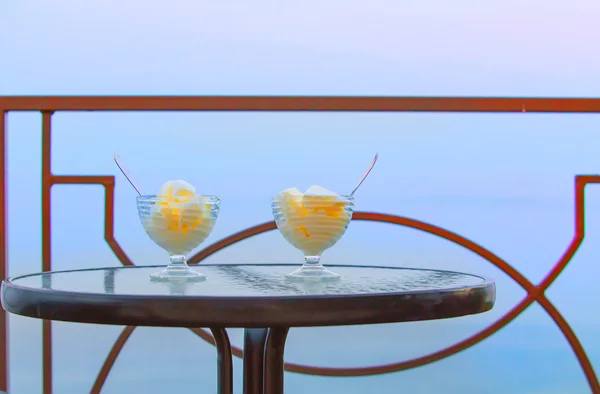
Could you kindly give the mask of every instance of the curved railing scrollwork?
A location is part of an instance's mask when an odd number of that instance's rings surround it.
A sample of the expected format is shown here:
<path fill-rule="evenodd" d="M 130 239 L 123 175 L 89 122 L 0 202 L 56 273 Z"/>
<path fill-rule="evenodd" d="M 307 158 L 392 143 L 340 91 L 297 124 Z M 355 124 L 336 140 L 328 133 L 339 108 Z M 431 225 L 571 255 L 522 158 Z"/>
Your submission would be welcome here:
<path fill-rule="evenodd" d="M 400 112 L 405 111 L 450 112 L 521 112 L 600 113 L 600 99 L 500 98 L 362 97 L 219 97 L 0 97 L 0 151 L 4 154 L 0 164 L 0 182 L 3 188 L 0 197 L 0 276 L 6 277 L 6 115 L 8 111 L 38 111 L 42 113 L 42 271 L 51 271 L 51 186 L 58 184 L 97 184 L 105 187 L 105 240 L 123 265 L 134 265 L 114 237 L 114 176 L 53 175 L 51 171 L 51 118 L 54 111 L 299 111 L 375 111 Z M 564 335 L 579 361 L 592 392 L 600 394 L 600 384 L 588 356 L 568 323 L 544 294 L 565 268 L 580 246 L 585 236 L 584 190 L 587 184 L 600 182 L 600 175 L 580 175 L 575 177 L 575 229 L 573 239 L 562 256 L 540 283 L 535 285 L 504 260 L 481 246 L 453 232 L 414 219 L 381 213 L 356 212 L 352 220 L 382 222 L 408 227 L 434 235 L 455 243 L 484 258 L 508 275 L 526 291 L 527 295 L 502 317 L 478 333 L 456 344 L 436 352 L 415 359 L 384 365 L 355 368 L 329 368 L 286 363 L 286 370 L 291 372 L 327 376 L 362 376 L 389 373 L 422 366 L 447 357 L 477 344 L 502 328 L 518 316 L 534 302 L 540 303 Z M 275 222 L 267 222 L 232 235 L 204 249 L 190 259 L 190 263 L 199 263 L 211 255 L 235 243 L 276 228 Z M 119 336 L 109 353 L 92 387 L 91 393 L 100 393 L 114 363 L 136 327 L 126 327 Z M 43 394 L 52 394 L 52 359 L 51 322 L 43 321 Z M 0 314 L 0 390 L 8 390 L 6 314 L 3 310 Z M 206 341 L 214 345 L 215 341 L 211 334 L 200 328 L 191 330 Z M 238 357 L 243 355 L 242 349 L 234 347 L 231 352 Z"/>

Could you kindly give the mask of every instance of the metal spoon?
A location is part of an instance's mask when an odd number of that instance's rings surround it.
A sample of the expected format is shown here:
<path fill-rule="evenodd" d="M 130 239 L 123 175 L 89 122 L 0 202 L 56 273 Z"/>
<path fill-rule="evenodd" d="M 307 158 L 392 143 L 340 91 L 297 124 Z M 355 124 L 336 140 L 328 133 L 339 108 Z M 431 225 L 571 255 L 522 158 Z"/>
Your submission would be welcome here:
<path fill-rule="evenodd" d="M 369 167 L 363 175 L 354 189 L 351 193 L 350 196 L 353 196 L 357 190 L 361 185 L 370 173 L 378 159 L 378 153 L 377 153 L 374 158 L 372 162 Z"/>
<path fill-rule="evenodd" d="M 114 156 L 114 160 L 117 165 L 123 174 L 132 186 L 141 197 L 142 194 L 137 186 L 136 186 L 132 179 L 131 175 L 127 169 L 123 166 L 119 155 L 115 153 Z"/>

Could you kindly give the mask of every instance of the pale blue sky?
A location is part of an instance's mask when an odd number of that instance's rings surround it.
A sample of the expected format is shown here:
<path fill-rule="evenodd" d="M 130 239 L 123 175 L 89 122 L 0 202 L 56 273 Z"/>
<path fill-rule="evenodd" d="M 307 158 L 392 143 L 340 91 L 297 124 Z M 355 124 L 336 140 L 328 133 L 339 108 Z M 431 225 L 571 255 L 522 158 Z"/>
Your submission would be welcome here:
<path fill-rule="evenodd" d="M 223 94 L 567 96 L 598 97 L 600 92 L 600 25 L 600 3 L 596 0 L 546 1 L 349 1 L 149 1 L 11 0 L 0 2 L 0 94 L 165 94 L 188 95 Z M 59 113 L 54 116 L 53 171 L 58 174 L 116 174 L 116 237 L 136 263 L 163 263 L 167 257 L 144 234 L 135 211 L 134 194 L 112 163 L 112 154 L 119 151 L 143 189 L 152 194 L 167 179 L 184 179 L 194 184 L 200 192 L 223 197 L 222 213 L 209 243 L 235 231 L 270 219 L 269 196 L 289 186 L 304 189 L 314 182 L 341 193 L 350 190 L 375 152 L 380 152 L 380 162 L 357 196 L 357 209 L 399 214 L 435 223 L 473 239 L 515 265 L 534 282 L 539 280 L 564 251 L 572 235 L 573 175 L 598 172 L 599 115 L 476 114 L 363 114 Z M 458 248 L 431 237 L 382 225 L 353 223 L 344 239 L 324 256 L 324 262 L 386 264 L 448 268 L 490 275 L 498 280 L 498 305 L 493 312 L 451 324 L 468 327 L 445 341 L 449 343 L 492 322 L 517 302 L 523 292 L 495 268 Z M 9 117 L 9 186 L 10 272 L 14 275 L 40 270 L 40 115 L 16 112 Z M 118 264 L 102 239 L 101 188 L 57 186 L 53 193 L 53 266 L 58 269 Z M 600 346 L 596 338 L 599 320 L 588 312 L 596 309 L 600 227 L 600 188 L 588 187 L 588 237 L 572 264 L 550 290 L 550 297 L 571 322 L 596 363 L 600 362 Z M 570 360 L 563 387 L 583 387 L 572 356 L 543 312 L 536 306 L 492 342 L 473 352 L 493 364 L 498 344 L 526 352 L 530 365 Z M 275 232 L 215 255 L 212 261 L 299 261 L 302 257 Z M 37 322 L 11 316 L 14 349 L 29 349 L 30 334 L 40 332 Z M 35 350 L 30 358 L 15 358 L 14 383 L 28 394 L 27 374 L 37 361 Z M 438 344 L 437 323 L 391 328 L 391 333 L 423 333 L 423 327 L 432 327 L 424 343 Z M 528 393 L 547 392 L 534 377 L 518 377 L 532 387 Z M 313 361 L 297 347 L 289 352 L 292 360 Z M 557 357 L 548 357 L 533 350 L 557 345 Z M 502 375 L 488 376 L 502 393 Z M 546 329 L 552 340 L 533 346 Z M 329 332 L 330 349 L 342 347 Z M 419 375 L 398 374 L 391 383 Z M 566 371 L 561 363 L 547 367 Z M 493 368 L 508 368 L 503 360 Z"/>

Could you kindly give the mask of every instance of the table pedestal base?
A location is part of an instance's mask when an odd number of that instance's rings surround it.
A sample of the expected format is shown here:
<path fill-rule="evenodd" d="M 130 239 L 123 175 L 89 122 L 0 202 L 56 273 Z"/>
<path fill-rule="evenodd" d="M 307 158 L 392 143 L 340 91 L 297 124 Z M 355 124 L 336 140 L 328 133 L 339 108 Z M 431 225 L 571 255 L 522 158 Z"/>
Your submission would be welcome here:
<path fill-rule="evenodd" d="M 247 328 L 244 332 L 243 381 L 243 394 L 284 394 L 284 350 L 289 328 Z M 217 394 L 233 394 L 233 370 L 231 346 L 226 330 L 222 328 L 211 328 L 216 345 L 218 359 L 217 382 Z"/>
<path fill-rule="evenodd" d="M 245 329 L 244 340 L 244 357 L 243 361 L 244 365 L 243 394 L 283 394 L 284 386 L 284 351 L 285 343 L 289 329 L 287 328 L 255 328 L 251 329 Z"/>
<path fill-rule="evenodd" d="M 217 393 L 222 394 L 233 394 L 233 368 L 231 347 L 227 331 L 223 328 L 212 328 L 211 331 L 214 338 L 217 351 Z"/>

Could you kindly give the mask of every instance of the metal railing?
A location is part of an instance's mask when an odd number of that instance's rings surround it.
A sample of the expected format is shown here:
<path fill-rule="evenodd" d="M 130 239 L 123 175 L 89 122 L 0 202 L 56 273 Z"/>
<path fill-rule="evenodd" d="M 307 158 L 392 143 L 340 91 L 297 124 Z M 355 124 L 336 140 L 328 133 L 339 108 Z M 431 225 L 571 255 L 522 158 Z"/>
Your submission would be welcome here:
<path fill-rule="evenodd" d="M 0 96 L 0 151 L 3 155 L 0 164 L 0 274 L 3 280 L 7 274 L 6 171 L 7 113 L 13 111 L 36 111 L 42 113 L 42 271 L 51 271 L 51 187 L 57 184 L 90 184 L 103 185 L 105 189 L 105 240 L 123 265 L 134 265 L 114 237 L 114 176 L 54 175 L 51 170 L 51 148 L 52 114 L 57 111 L 336 111 L 359 112 L 450 112 L 527 113 L 600 113 L 600 99 L 582 98 L 492 98 L 457 97 L 273 97 L 258 96 L 240 97 L 215 96 L 187 97 L 183 96 L 155 97 L 144 96 L 90 97 L 62 96 L 42 97 Z M 545 292 L 565 268 L 580 246 L 585 236 L 584 190 L 587 184 L 600 182 L 599 175 L 577 175 L 575 179 L 575 228 L 573 238 L 563 255 L 539 284 L 534 285 L 509 264 L 486 249 L 471 241 L 447 230 L 409 218 L 370 212 L 355 212 L 353 219 L 397 224 L 430 233 L 456 243 L 488 260 L 518 283 L 528 293 L 521 301 L 503 316 L 480 332 L 456 344 L 431 354 L 407 361 L 379 366 L 355 368 L 327 368 L 286 363 L 286 370 L 291 372 L 327 376 L 362 376 L 395 372 L 427 364 L 452 355 L 478 343 L 504 327 L 536 301 L 543 307 L 562 332 L 573 350 L 584 372 L 591 391 L 600 394 L 600 384 L 586 352 L 566 320 L 546 297 Z M 190 259 L 190 264 L 198 263 L 214 253 L 241 240 L 275 229 L 275 222 L 268 222 L 234 234 L 205 248 Z M 118 337 L 96 378 L 90 393 L 99 393 L 118 355 L 136 327 L 126 327 Z M 50 321 L 43 321 L 43 394 L 52 394 L 52 325 Z M 0 310 L 0 390 L 8 390 L 8 332 L 6 312 Z M 202 328 L 191 330 L 206 341 L 214 345 L 214 338 Z M 242 348 L 233 348 L 233 355 L 239 357 L 243 354 Z"/>

